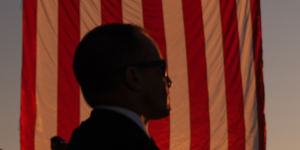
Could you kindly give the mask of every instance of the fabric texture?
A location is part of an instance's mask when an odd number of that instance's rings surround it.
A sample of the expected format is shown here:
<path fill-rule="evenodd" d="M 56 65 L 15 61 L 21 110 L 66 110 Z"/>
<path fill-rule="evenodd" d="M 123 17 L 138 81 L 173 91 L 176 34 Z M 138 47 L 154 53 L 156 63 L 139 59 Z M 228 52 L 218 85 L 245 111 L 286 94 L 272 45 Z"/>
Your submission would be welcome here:
<path fill-rule="evenodd" d="M 171 111 L 170 116 L 159 120 L 153 120 L 149 122 L 148 129 L 150 136 L 155 140 L 158 148 L 164 150 L 266 150 L 265 98 L 264 87 L 262 38 L 260 0 L 23 0 L 23 52 L 20 120 L 20 150 L 50 150 L 50 137 L 59 136 L 68 142 L 74 129 L 90 116 L 91 109 L 87 104 L 73 73 L 72 66 L 73 58 L 77 44 L 89 31 L 100 25 L 115 23 L 126 23 L 133 24 L 143 27 L 157 44 L 163 59 L 167 60 L 168 74 L 174 83 L 170 89 L 170 103 Z M 81 126 L 77 131 L 82 131 Z"/>

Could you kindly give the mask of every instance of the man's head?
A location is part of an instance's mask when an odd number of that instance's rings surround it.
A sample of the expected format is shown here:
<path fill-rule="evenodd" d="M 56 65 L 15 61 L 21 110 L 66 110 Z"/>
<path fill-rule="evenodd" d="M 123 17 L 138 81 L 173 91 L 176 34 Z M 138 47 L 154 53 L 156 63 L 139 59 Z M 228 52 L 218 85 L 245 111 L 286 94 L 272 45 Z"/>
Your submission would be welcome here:
<path fill-rule="evenodd" d="M 169 115 L 168 87 L 170 83 L 165 71 L 166 71 L 166 66 L 165 61 L 162 60 L 157 47 L 153 40 L 150 37 L 142 28 L 133 25 L 125 24 L 111 24 L 101 26 L 94 29 L 87 34 L 78 45 L 74 59 L 74 73 L 80 85 L 87 103 L 92 107 L 99 105 L 111 105 L 123 107 L 130 109 L 141 115 L 142 115 L 149 119 L 158 119 Z"/>

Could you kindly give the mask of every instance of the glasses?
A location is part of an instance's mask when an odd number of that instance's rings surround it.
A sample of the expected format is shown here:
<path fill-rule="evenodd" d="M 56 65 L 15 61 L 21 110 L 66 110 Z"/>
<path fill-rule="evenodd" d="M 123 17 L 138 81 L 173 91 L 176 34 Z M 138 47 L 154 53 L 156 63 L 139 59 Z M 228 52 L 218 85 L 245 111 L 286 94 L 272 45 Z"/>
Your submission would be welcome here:
<path fill-rule="evenodd" d="M 167 68 L 166 60 L 159 60 L 155 61 L 143 62 L 130 65 L 127 66 L 130 66 L 144 68 L 159 67 L 160 67 L 161 71 L 162 78 L 163 77 L 164 77 L 167 83 L 168 87 L 171 87 L 172 83 L 171 79 L 169 77 L 166 72 Z"/>

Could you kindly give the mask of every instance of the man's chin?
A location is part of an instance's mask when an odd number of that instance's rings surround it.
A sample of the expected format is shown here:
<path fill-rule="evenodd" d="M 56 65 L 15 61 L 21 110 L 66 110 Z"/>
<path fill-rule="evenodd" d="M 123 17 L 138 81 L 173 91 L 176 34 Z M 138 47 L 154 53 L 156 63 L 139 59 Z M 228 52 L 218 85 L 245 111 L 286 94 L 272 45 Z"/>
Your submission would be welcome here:
<path fill-rule="evenodd" d="M 170 114 L 170 109 L 165 109 L 159 112 L 159 113 L 152 117 L 154 118 L 151 120 L 156 120 L 164 118 L 169 116 Z"/>

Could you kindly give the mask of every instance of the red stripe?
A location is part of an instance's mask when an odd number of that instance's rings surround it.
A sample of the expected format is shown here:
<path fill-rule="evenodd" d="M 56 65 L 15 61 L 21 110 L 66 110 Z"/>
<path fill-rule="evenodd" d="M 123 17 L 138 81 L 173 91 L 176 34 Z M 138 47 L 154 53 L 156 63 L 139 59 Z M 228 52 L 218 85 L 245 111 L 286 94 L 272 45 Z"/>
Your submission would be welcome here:
<path fill-rule="evenodd" d="M 224 54 L 225 74 L 226 90 L 227 106 L 228 128 L 228 142 L 229 150 L 245 150 L 245 132 L 243 104 L 243 95 L 241 75 L 240 64 L 240 57 L 239 38 L 237 21 L 236 8 L 236 0 L 220 0 L 221 14 L 222 26 L 223 40 Z"/>
<path fill-rule="evenodd" d="M 72 69 L 73 57 L 76 47 L 79 42 L 80 38 L 80 34 L 79 6 L 79 0 L 59 0 L 59 17 L 58 50 L 59 48 L 58 57 L 58 104 L 58 125 L 57 129 L 58 135 L 62 137 L 68 141 L 73 131 L 79 124 L 80 112 L 80 102 L 80 98 L 79 87 L 76 80 Z"/>
<path fill-rule="evenodd" d="M 143 1 L 143 11 L 144 27 L 158 45 L 159 48 L 163 58 L 166 58 L 166 44 L 165 35 L 164 24 L 162 6 L 162 1 L 160 0 L 153 0 L 149 1 Z"/>
<path fill-rule="evenodd" d="M 191 149 L 195 149 L 210 150 L 210 132 L 209 109 L 208 94 L 207 79 L 206 64 L 205 47 L 205 43 L 203 27 L 202 12 L 201 0 L 182 0 L 183 6 L 184 23 L 185 27 L 186 47 L 187 52 L 188 70 L 189 85 L 190 105 L 191 127 Z"/>
<path fill-rule="evenodd" d="M 21 108 L 20 131 L 20 136 L 21 150 L 34 150 L 34 137 L 35 133 L 36 113 L 36 94 L 35 96 L 36 89 L 35 85 L 36 85 L 36 37 L 37 30 L 36 32 L 37 6 L 37 0 L 24 0 L 23 3 L 23 59 L 21 89 Z"/>
<path fill-rule="evenodd" d="M 160 0 L 150 0 L 148 1 L 143 1 L 143 11 L 144 27 L 156 43 L 157 43 L 163 58 L 165 59 L 166 57 L 166 44 L 164 27 L 163 16 L 162 5 L 162 1 Z M 169 149 L 170 128 L 169 117 L 166 117 L 166 118 L 158 120 L 154 120 L 149 123 L 149 131 L 151 135 L 160 149 Z"/>
<path fill-rule="evenodd" d="M 262 57 L 263 59 L 262 52 L 262 38 L 261 23 L 260 2 L 259 0 L 251 0 L 251 14 L 252 18 L 253 38 L 254 55 L 255 69 L 256 78 L 257 98 L 257 109 L 259 132 L 259 150 L 265 150 L 266 148 L 266 132 L 265 115 L 264 111 L 265 99 L 264 87 L 263 74 L 263 62 Z"/>
<path fill-rule="evenodd" d="M 122 7 L 121 0 L 101 0 L 101 8 L 102 20 L 102 24 L 118 23 L 122 23 Z"/>

